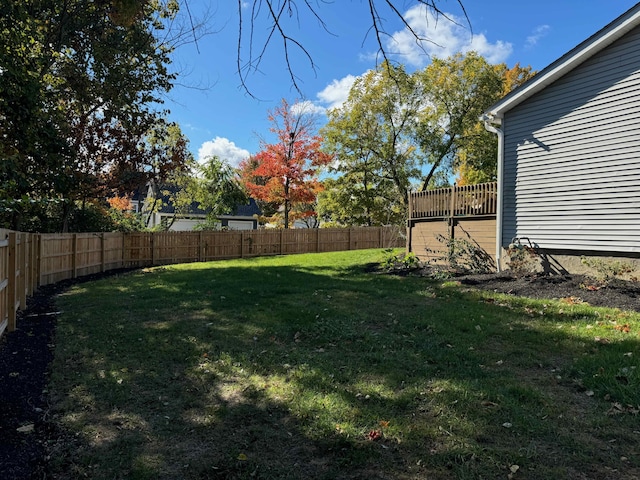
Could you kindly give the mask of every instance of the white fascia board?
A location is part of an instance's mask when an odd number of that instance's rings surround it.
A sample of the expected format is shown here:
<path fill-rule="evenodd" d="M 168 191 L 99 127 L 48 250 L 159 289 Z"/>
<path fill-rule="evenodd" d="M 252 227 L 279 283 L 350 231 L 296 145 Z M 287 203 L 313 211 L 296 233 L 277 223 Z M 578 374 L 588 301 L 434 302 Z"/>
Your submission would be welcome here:
<path fill-rule="evenodd" d="M 488 109 L 485 114 L 494 124 L 503 117 L 506 112 L 554 82 L 620 38 L 640 24 L 640 2 L 624 14 L 539 72 L 531 79 L 513 91 Z"/>

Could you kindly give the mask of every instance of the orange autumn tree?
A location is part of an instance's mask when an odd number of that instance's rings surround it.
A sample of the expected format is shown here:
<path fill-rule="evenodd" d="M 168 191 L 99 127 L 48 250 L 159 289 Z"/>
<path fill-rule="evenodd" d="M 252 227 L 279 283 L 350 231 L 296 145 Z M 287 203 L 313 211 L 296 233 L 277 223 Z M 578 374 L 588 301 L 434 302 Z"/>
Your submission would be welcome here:
<path fill-rule="evenodd" d="M 318 178 L 320 169 L 332 161 L 332 156 L 320 150 L 322 138 L 316 134 L 316 125 L 315 118 L 305 102 L 290 105 L 284 98 L 280 106 L 269 112 L 268 118 L 271 124 L 270 131 L 278 140 L 274 143 L 261 142 L 261 150 L 255 155 L 240 164 L 241 179 L 251 197 L 258 201 L 274 206 L 283 213 L 283 228 L 289 228 L 291 214 L 295 210 L 297 216 L 303 218 L 317 215 L 312 207 L 315 202 L 317 195 L 322 189 L 322 185 Z"/>

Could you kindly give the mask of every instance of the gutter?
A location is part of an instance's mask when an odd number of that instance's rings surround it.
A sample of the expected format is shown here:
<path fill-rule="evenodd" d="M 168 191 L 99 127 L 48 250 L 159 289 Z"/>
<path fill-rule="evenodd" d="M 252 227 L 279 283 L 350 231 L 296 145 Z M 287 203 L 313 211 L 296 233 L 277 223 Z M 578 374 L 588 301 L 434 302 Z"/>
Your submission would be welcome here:
<path fill-rule="evenodd" d="M 496 260 L 497 272 L 501 273 L 502 244 L 501 244 L 503 229 L 503 174 L 504 152 L 504 132 L 497 126 L 501 125 L 501 119 L 493 117 L 493 115 L 485 114 L 479 118 L 483 123 L 486 130 L 497 135 L 498 139 L 497 166 L 497 189 L 496 222 Z"/>

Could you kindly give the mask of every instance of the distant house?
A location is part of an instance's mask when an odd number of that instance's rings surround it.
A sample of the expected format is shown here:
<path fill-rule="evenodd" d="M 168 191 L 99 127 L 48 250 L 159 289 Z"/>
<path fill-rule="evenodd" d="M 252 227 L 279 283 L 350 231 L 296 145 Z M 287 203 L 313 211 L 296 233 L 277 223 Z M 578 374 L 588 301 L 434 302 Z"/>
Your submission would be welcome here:
<path fill-rule="evenodd" d="M 486 128 L 499 136 L 497 237 L 496 242 L 497 258 L 501 260 L 513 239 L 522 239 L 539 247 L 542 251 L 559 259 L 559 266 L 576 265 L 580 255 L 640 257 L 640 3 L 541 71 L 534 77 L 489 108 L 483 116 Z"/>
<path fill-rule="evenodd" d="M 147 226 L 151 228 L 163 225 L 169 225 L 169 231 L 191 231 L 197 225 L 206 221 L 207 212 L 201 209 L 197 203 L 193 202 L 184 212 L 176 213 L 175 206 L 171 203 L 169 195 L 164 194 L 159 197 L 156 208 L 152 208 L 155 198 L 152 187 L 149 189 L 141 211 L 146 216 Z M 254 230 L 258 228 L 258 217 L 262 214 L 254 199 L 249 199 L 249 203 L 245 205 L 239 205 L 229 214 L 218 216 L 220 229 L 239 230 Z M 177 187 L 169 185 L 161 190 L 175 193 Z"/>
<path fill-rule="evenodd" d="M 133 193 L 130 201 L 131 207 L 130 212 L 137 213 L 142 212 L 147 195 L 147 189 L 136 189 Z"/>

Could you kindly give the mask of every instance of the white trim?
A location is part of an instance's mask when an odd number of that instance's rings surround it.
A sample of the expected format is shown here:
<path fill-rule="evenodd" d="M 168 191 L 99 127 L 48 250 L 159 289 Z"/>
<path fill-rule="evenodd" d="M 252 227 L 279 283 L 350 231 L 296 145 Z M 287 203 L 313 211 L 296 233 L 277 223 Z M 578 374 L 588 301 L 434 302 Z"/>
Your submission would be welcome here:
<path fill-rule="evenodd" d="M 485 114 L 492 117 L 492 122 L 497 124 L 496 120 L 503 118 L 504 114 L 538 92 L 542 90 L 620 38 L 640 24 L 640 2 L 625 13 L 538 73 L 532 79 L 513 91 L 488 109 Z"/>
<path fill-rule="evenodd" d="M 502 269 L 501 265 L 502 249 L 503 219 L 503 187 L 504 181 L 503 176 L 504 154 L 504 134 L 502 130 L 495 125 L 491 125 L 490 119 L 484 117 L 484 126 L 486 130 L 497 135 L 498 139 L 497 166 L 497 194 L 496 225 L 496 253 L 495 255 L 497 272 L 500 273 Z"/>

